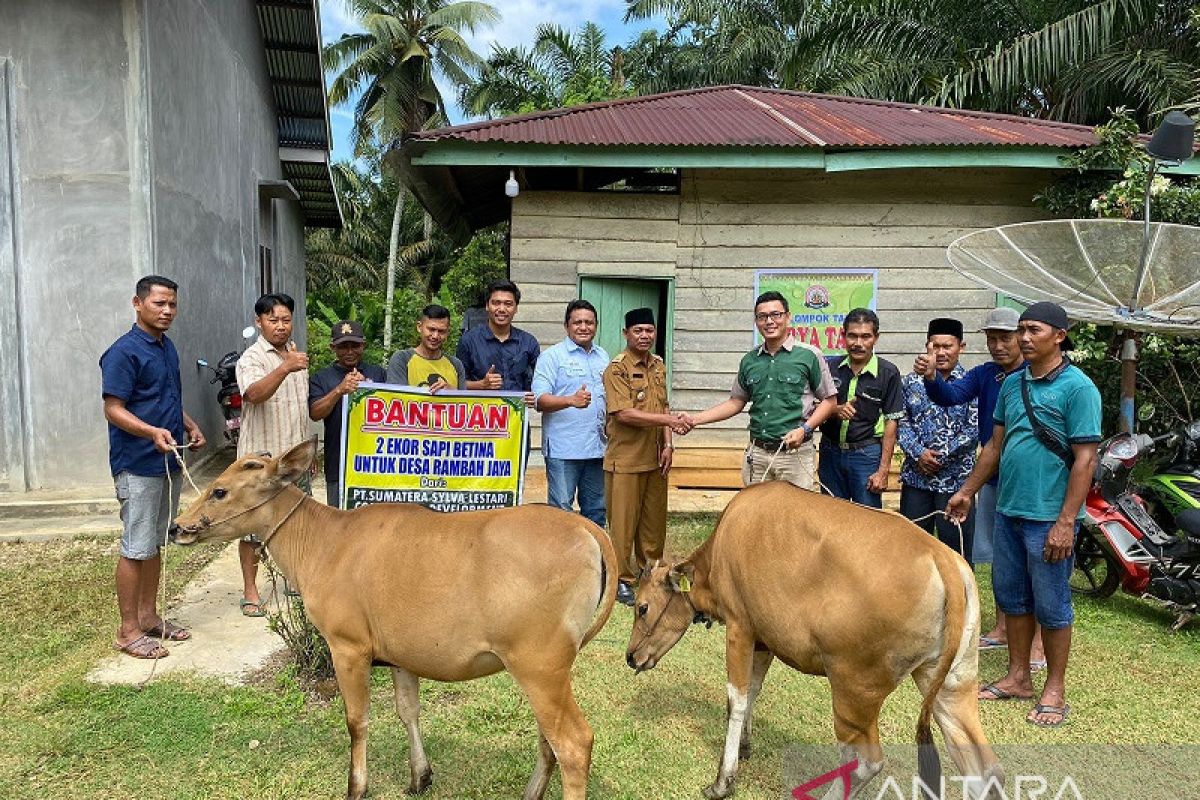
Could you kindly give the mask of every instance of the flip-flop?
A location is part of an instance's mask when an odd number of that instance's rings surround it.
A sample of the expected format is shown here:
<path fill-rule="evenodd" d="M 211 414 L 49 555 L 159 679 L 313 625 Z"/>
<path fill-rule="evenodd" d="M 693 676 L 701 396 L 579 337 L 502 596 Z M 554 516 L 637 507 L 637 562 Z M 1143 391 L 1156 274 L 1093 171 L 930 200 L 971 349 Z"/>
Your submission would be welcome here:
<path fill-rule="evenodd" d="M 136 639 L 125 644 L 114 642 L 115 649 L 137 659 L 160 659 L 169 655 L 169 651 L 163 647 L 154 639 L 146 635 L 142 635 Z"/>
<path fill-rule="evenodd" d="M 979 697 L 979 701 L 1000 701 L 1019 700 L 1024 701 L 1033 699 L 1033 695 L 1019 695 L 1003 689 L 993 682 L 979 688 L 979 693 L 991 696 Z"/>
<path fill-rule="evenodd" d="M 1046 669 L 1048 663 L 1046 659 L 1036 659 L 1030 661 L 1030 672 L 1037 672 Z"/>
<path fill-rule="evenodd" d="M 265 617 L 268 613 L 262 608 L 263 604 L 261 600 L 257 602 L 249 600 L 243 597 L 240 601 L 239 606 L 243 615 L 249 617 Z M 247 608 L 252 606 L 256 610 L 248 612 Z"/>
<path fill-rule="evenodd" d="M 978 648 L 980 651 L 997 649 L 1003 649 L 1008 647 L 1007 643 L 990 637 L 982 636 L 979 639 Z"/>
<path fill-rule="evenodd" d="M 1062 706 L 1057 706 L 1042 704 L 1037 704 L 1026 718 L 1026 722 L 1039 727 L 1050 728 L 1055 728 L 1061 726 L 1065 721 L 1071 709 L 1069 704 L 1064 703 Z M 1034 716 L 1038 714 L 1056 714 L 1060 716 L 1057 722 L 1044 722 L 1036 720 Z"/>
<path fill-rule="evenodd" d="M 146 630 L 145 633 L 149 636 L 170 641 L 185 641 L 191 638 L 191 634 L 189 630 L 170 621 L 164 620 L 160 624 Z"/>

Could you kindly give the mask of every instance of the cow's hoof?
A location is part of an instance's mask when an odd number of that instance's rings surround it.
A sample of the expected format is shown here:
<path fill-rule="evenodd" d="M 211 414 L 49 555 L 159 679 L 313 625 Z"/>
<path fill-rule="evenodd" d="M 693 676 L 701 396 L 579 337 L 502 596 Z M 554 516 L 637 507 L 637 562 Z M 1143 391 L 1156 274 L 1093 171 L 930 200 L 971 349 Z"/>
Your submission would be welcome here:
<path fill-rule="evenodd" d="M 751 758 L 752 754 L 752 747 L 751 743 L 747 741 L 743 741 L 739 746 L 739 760 L 747 760 Z"/>
<path fill-rule="evenodd" d="M 429 789 L 432 784 L 432 769 L 428 768 L 418 777 L 413 779 L 406 791 L 407 795 L 418 795 L 423 793 Z"/>
<path fill-rule="evenodd" d="M 733 782 L 731 781 L 724 783 L 718 780 L 711 785 L 705 788 L 702 793 L 707 800 L 722 800 L 733 794 Z"/>

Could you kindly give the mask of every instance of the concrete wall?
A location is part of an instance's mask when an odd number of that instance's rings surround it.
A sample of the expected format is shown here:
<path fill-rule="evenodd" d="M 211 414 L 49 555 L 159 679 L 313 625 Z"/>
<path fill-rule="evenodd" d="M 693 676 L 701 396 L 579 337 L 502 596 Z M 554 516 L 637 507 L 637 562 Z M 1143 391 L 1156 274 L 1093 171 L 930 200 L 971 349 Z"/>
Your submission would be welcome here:
<path fill-rule="evenodd" d="M 590 274 L 674 279 L 674 345 L 671 354 L 673 408 L 701 410 L 727 397 L 739 361 L 751 342 L 754 270 L 765 268 L 879 268 L 878 308 L 883 327 L 878 351 L 908 372 L 914 355 L 924 349 L 924 333 L 930 317 L 953 314 L 974 331 L 995 299 L 948 267 L 944 250 L 955 238 L 977 229 L 1042 218 L 1031 197 L 1048 181 L 1043 171 L 934 169 L 836 173 L 772 170 L 687 170 L 677 196 L 523 192 L 513 203 L 511 259 L 512 277 L 524 290 L 519 322 L 546 346 L 562 338 L 561 309 L 576 294 L 579 276 Z M 734 469 L 745 442 L 747 419 L 741 415 L 681 438 L 673 480 L 680 481 L 688 467 L 704 471 L 719 463 Z M 982 334 L 968 334 L 967 365 L 988 358 Z"/>
<path fill-rule="evenodd" d="M 210 439 L 219 441 L 219 415 L 213 390 L 192 365 L 198 356 L 213 360 L 236 346 L 257 292 L 258 179 L 280 177 L 274 112 L 252 0 L 5 0 L 0 10 L 0 270 L 0 491 L 108 484 L 106 428 L 100 410 L 98 358 L 106 346 L 132 324 L 131 296 L 136 278 L 153 271 L 181 283 L 181 314 L 171 334 L 181 353 L 186 410 L 202 422 Z M 303 301 L 302 235 L 294 209 L 277 213 L 277 285 Z"/>

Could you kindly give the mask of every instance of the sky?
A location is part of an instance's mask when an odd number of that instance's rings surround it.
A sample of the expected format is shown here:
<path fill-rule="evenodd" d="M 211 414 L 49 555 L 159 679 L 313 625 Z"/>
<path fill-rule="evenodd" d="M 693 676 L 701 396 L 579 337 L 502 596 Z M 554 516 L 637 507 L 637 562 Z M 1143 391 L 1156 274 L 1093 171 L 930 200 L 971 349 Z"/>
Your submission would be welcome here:
<path fill-rule="evenodd" d="M 549 22 L 573 31 L 589 20 L 595 22 L 603 28 L 612 45 L 624 44 L 642 30 L 655 27 L 654 20 L 640 21 L 627 25 L 623 22 L 626 0 L 490 0 L 502 18 L 493 29 L 480 31 L 467 37 L 475 51 L 486 58 L 494 42 L 506 47 L 531 44 L 538 25 Z M 322 35 L 326 43 L 333 41 L 345 33 L 356 29 L 355 22 L 342 0 L 320 0 Z M 333 161 L 351 159 L 349 136 L 353 120 L 352 102 L 330 109 L 330 122 L 333 134 Z M 461 112 L 455 105 L 452 94 L 443 89 L 453 123 L 465 121 Z"/>

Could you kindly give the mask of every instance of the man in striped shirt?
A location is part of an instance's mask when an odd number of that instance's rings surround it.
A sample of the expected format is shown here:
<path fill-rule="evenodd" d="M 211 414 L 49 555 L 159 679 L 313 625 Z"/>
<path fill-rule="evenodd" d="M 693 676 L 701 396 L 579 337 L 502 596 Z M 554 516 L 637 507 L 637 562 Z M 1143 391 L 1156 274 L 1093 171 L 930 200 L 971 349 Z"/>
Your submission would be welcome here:
<path fill-rule="evenodd" d="M 238 457 L 265 452 L 277 456 L 309 438 L 307 353 L 298 350 L 292 340 L 294 300 L 286 294 L 265 294 L 255 304 L 255 324 L 261 335 L 240 357 L 235 371 L 243 401 L 241 431 L 238 443 Z M 258 560 L 255 543 L 244 539 L 238 546 L 244 585 L 241 609 L 246 616 L 265 616 L 256 582 Z M 311 477 L 306 475 L 297 484 L 311 495 Z"/>

